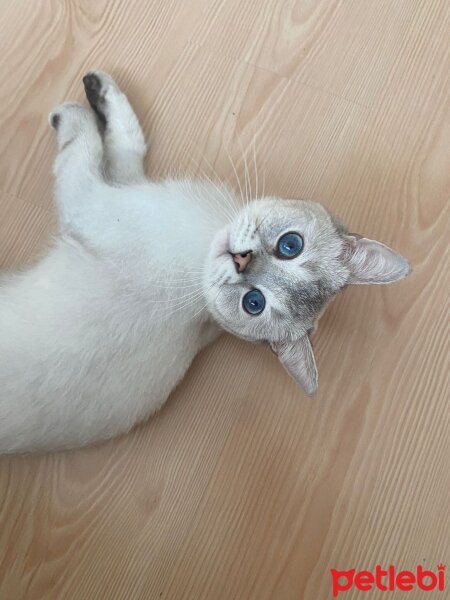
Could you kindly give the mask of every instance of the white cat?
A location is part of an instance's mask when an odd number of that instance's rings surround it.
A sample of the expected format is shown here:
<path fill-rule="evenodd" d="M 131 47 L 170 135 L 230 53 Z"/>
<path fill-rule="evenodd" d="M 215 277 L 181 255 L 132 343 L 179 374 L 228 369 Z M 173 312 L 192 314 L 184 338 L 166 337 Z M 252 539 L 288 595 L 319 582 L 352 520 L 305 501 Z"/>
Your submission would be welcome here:
<path fill-rule="evenodd" d="M 331 298 L 348 283 L 387 283 L 404 278 L 411 269 L 405 260 L 384 245 L 351 234 L 318 203 L 264 198 L 241 207 L 232 190 L 209 182 L 178 181 L 148 182 L 142 166 L 146 147 L 141 127 L 126 97 L 107 74 L 93 71 L 83 79 L 91 109 L 76 103 L 65 103 L 49 115 L 59 149 L 55 164 L 56 196 L 60 225 L 59 237 L 45 259 L 28 271 L 1 279 L 0 293 L 0 453 L 74 447 L 107 438 L 127 430 L 159 408 L 183 376 L 196 354 L 224 329 L 248 341 L 267 341 L 290 373 L 309 394 L 317 388 L 317 374 L 309 337 L 319 316 Z"/>

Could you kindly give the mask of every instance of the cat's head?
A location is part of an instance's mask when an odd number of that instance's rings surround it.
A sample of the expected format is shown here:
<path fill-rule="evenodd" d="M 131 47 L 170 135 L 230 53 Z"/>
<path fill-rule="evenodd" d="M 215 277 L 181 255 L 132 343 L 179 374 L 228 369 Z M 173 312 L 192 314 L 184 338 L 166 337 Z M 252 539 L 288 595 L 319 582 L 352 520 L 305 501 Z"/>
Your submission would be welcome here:
<path fill-rule="evenodd" d="M 266 198 L 252 203 L 243 209 L 235 220 L 217 235 L 213 242 L 207 262 L 204 283 L 210 313 L 224 329 L 243 339 L 254 342 L 268 342 L 290 375 L 311 395 L 317 388 L 317 371 L 310 340 L 318 319 L 330 300 L 348 284 L 386 284 L 405 278 L 410 272 L 410 266 L 405 259 L 383 244 L 352 234 L 321 205 L 315 202 Z"/>

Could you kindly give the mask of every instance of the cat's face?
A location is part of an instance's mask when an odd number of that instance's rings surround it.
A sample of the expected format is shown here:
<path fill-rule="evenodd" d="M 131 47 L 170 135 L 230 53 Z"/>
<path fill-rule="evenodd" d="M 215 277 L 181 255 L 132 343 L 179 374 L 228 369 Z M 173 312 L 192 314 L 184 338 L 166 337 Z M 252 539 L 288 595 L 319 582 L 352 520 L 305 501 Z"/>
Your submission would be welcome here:
<path fill-rule="evenodd" d="M 317 374 L 309 337 L 318 318 L 334 295 L 349 283 L 388 283 L 405 277 L 411 269 L 404 259 L 382 244 L 347 234 L 345 228 L 318 203 L 292 200 L 264 199 L 250 204 L 242 210 L 237 218 L 216 236 L 208 258 L 204 283 L 210 312 L 217 322 L 226 330 L 248 341 L 269 343 L 291 375 L 300 383 L 307 393 L 313 393 L 317 387 Z"/>

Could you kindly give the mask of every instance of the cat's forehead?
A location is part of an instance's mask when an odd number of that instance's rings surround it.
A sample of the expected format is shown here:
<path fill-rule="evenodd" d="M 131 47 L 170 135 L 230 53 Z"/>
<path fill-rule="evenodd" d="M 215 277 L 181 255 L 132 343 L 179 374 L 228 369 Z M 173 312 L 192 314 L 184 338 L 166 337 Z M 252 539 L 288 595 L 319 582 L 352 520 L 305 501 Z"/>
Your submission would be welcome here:
<path fill-rule="evenodd" d="M 299 200 L 287 200 L 265 199 L 254 202 L 244 209 L 230 230 L 230 246 L 232 251 L 239 252 L 250 250 L 256 251 L 263 250 L 272 253 L 278 240 L 284 233 L 291 232 L 299 233 L 304 238 L 304 251 L 301 261 L 314 258 L 326 257 L 329 251 L 335 252 L 337 247 L 340 243 L 336 225 L 333 218 L 323 206 L 314 202 Z"/>
<path fill-rule="evenodd" d="M 241 221 L 253 227 L 263 235 L 269 236 L 278 234 L 282 231 L 292 227 L 298 229 L 311 230 L 322 225 L 329 225 L 330 221 L 330 217 L 328 213 L 320 204 L 302 200 L 281 200 L 273 198 L 269 198 L 251 203 L 243 213 Z"/>

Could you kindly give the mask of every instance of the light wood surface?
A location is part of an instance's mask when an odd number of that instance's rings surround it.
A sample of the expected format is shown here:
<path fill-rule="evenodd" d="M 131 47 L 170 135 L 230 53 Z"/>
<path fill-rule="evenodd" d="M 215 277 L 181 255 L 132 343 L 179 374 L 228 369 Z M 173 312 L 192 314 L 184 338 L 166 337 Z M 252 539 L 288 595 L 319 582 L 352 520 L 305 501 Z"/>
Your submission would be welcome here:
<path fill-rule="evenodd" d="M 82 99 L 81 77 L 91 66 L 110 71 L 129 94 L 149 139 L 148 173 L 159 177 L 170 171 L 195 173 L 199 168 L 233 180 L 228 151 L 243 173 L 242 147 L 251 157 L 254 146 L 261 178 L 264 172 L 266 192 L 286 197 L 306 197 L 322 201 L 358 232 L 387 242 L 411 260 L 414 275 L 396 286 L 348 288 L 323 317 L 315 343 L 321 388 L 314 400 L 303 396 L 269 352 L 226 336 L 198 357 L 188 375 L 160 413 L 129 435 L 95 448 L 46 456 L 0 458 L 0 596 L 1 600 L 44 599 L 85 600 L 323 600 L 331 598 L 330 569 L 372 569 L 379 563 L 413 570 L 418 563 L 435 569 L 439 562 L 450 564 L 450 447 L 448 299 L 450 120 L 450 5 L 448 0 L 204 0 L 50 1 L 2 0 L 0 4 L 0 266 L 18 268 L 42 252 L 54 226 L 51 168 L 54 144 L 46 121 L 49 110 L 65 99 Z M 388 597 L 421 599 L 424 592 L 393 592 Z M 363 593 L 354 591 L 340 597 L 358 599 Z M 370 591 L 370 600 L 388 596 Z M 444 598 L 433 591 L 426 598 Z"/>

